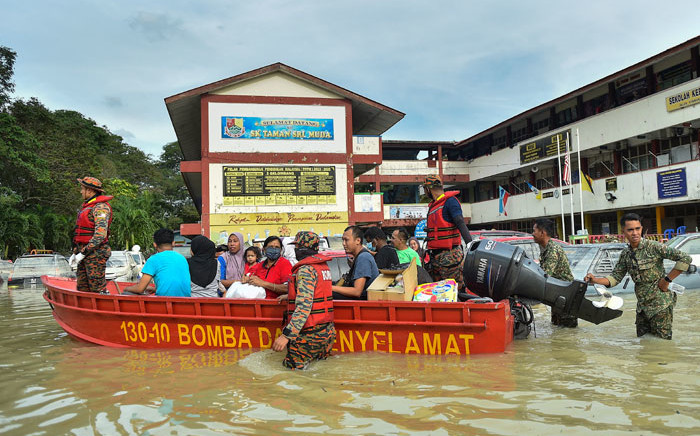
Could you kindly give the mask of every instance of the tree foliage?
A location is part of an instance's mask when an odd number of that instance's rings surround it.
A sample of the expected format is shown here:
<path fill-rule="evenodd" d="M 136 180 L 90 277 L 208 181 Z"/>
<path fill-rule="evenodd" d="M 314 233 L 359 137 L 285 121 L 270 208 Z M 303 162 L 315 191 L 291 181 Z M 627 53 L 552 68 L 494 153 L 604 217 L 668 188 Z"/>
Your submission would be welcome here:
<path fill-rule="evenodd" d="M 111 231 L 110 242 L 114 247 L 129 248 L 136 243 L 145 247 L 151 246 L 153 232 L 162 225 L 177 229 L 181 223 L 197 221 L 199 217 L 179 172 L 179 163 L 182 158 L 177 142 L 166 144 L 159 159 L 154 159 L 137 148 L 125 143 L 123 138 L 76 111 L 68 110 L 50 110 L 36 98 L 11 100 L 10 96 L 14 89 L 13 70 L 16 53 L 0 45 L 0 161 L 0 255 L 14 257 L 32 248 L 45 248 L 65 252 L 69 250 L 77 211 L 82 202 L 76 179 L 89 175 L 101 179 L 108 194 L 116 196 L 112 202 L 114 216 Z"/>

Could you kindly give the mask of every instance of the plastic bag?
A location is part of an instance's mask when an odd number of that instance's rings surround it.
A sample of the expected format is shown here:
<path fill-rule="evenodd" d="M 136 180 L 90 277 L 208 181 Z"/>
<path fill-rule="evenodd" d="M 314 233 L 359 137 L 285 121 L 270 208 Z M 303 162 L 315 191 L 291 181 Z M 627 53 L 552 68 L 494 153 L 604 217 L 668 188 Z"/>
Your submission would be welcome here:
<path fill-rule="evenodd" d="M 457 282 L 453 279 L 448 279 L 437 282 L 427 283 L 417 286 L 414 292 L 413 301 L 436 302 L 453 302 L 457 301 Z"/>
<path fill-rule="evenodd" d="M 266 295 L 265 289 L 261 287 L 243 283 L 239 282 L 234 282 L 228 289 L 224 297 L 226 298 L 249 299 L 264 299 Z"/>

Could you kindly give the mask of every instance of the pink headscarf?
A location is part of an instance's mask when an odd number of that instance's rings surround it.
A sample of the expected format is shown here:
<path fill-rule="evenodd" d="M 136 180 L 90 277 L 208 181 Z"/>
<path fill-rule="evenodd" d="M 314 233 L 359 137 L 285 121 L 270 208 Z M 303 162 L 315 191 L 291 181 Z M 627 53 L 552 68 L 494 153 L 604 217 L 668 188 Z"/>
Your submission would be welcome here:
<path fill-rule="evenodd" d="M 245 264 L 244 257 L 245 253 L 244 246 L 244 241 L 242 233 L 236 232 L 231 233 L 237 238 L 240 244 L 239 250 L 234 254 L 229 251 L 227 251 L 222 255 L 226 263 L 226 280 L 241 280 L 245 271 Z"/>

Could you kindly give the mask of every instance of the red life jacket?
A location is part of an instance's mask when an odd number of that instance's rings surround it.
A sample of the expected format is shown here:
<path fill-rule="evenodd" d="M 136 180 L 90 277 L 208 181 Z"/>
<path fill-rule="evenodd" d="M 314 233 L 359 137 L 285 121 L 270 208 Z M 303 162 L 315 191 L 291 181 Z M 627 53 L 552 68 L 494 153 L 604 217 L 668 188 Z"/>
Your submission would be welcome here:
<path fill-rule="evenodd" d="M 310 327 L 334 321 L 333 310 L 332 285 L 331 272 L 326 262 L 332 259 L 321 254 L 317 254 L 312 256 L 307 257 L 293 266 L 292 273 L 288 282 L 288 316 L 291 317 L 295 309 L 296 289 L 296 273 L 301 266 L 305 265 L 309 265 L 314 268 L 319 279 L 316 284 L 314 291 L 313 303 L 310 314 L 303 328 Z"/>
<path fill-rule="evenodd" d="M 108 226 L 111 226 L 112 219 L 111 206 L 108 201 L 114 198 L 112 196 L 100 195 L 83 203 L 82 208 L 77 217 L 73 241 L 76 243 L 87 244 L 94 235 L 95 225 L 94 218 L 92 215 L 92 210 L 97 204 L 102 203 L 107 205 L 110 210 L 110 214 Z M 109 227 L 108 230 L 108 234 L 103 243 L 107 243 L 109 235 Z"/>
<path fill-rule="evenodd" d="M 443 216 L 443 210 L 445 202 L 450 198 L 458 195 L 460 191 L 450 191 L 445 193 L 439 200 L 435 200 L 429 204 L 429 209 L 427 217 L 427 224 L 426 228 L 427 232 L 427 249 L 452 249 L 453 247 L 461 245 L 461 235 L 456 225 L 445 220 Z"/>

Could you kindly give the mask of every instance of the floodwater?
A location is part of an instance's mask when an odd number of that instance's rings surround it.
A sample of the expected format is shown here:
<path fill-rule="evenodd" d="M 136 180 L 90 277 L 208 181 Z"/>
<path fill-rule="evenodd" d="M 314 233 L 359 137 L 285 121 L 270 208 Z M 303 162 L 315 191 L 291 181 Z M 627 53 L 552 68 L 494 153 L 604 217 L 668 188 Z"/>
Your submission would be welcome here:
<path fill-rule="evenodd" d="M 5 283 L 0 289 L 0 433 L 21 435 L 166 434 L 435 434 L 497 435 L 530 434 L 641 435 L 700 434 L 700 378 L 697 371 L 700 358 L 700 292 L 692 291 L 680 296 L 674 315 L 674 341 L 634 337 L 634 295 L 624 295 L 626 313 L 619 319 L 597 326 L 582 321 L 578 329 L 552 328 L 548 321 L 548 307 L 536 306 L 536 335 L 513 343 L 504 354 L 443 357 L 370 353 L 337 355 L 313 365 L 308 371 L 291 372 L 281 366 L 282 355 L 269 350 L 256 352 L 222 351 L 113 349 L 86 344 L 70 338 L 53 320 L 48 304 L 42 298 L 43 289 L 8 289 Z"/>

